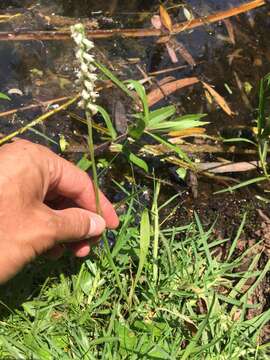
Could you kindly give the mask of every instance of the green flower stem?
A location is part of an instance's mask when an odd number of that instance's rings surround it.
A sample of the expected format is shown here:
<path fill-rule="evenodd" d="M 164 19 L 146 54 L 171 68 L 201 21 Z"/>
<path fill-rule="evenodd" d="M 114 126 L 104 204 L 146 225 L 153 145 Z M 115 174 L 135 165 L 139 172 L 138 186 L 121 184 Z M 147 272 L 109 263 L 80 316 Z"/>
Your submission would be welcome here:
<path fill-rule="evenodd" d="M 97 169 L 96 165 L 94 149 L 93 134 L 93 130 L 91 113 L 87 110 L 86 111 L 86 117 L 88 129 L 88 137 L 87 139 L 90 157 L 90 158 L 92 165 L 93 179 L 93 183 L 95 194 L 96 210 L 98 214 L 102 215 L 101 210 L 99 198 L 99 191 L 98 182 Z"/>

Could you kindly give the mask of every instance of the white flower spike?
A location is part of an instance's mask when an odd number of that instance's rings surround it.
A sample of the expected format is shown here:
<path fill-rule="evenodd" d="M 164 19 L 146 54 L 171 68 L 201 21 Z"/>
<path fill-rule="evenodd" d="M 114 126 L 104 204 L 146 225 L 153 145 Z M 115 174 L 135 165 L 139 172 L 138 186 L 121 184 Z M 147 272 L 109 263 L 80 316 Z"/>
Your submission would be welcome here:
<path fill-rule="evenodd" d="M 77 46 L 76 53 L 76 57 L 80 63 L 80 67 L 77 72 L 77 82 L 82 88 L 82 93 L 81 91 L 82 98 L 80 102 L 79 101 L 79 106 L 88 111 L 93 115 L 97 113 L 96 99 L 99 95 L 95 90 L 95 83 L 97 79 L 97 75 L 95 73 L 96 68 L 94 65 L 94 56 L 88 52 L 94 48 L 94 43 L 86 38 L 85 29 L 84 24 L 77 24 L 71 27 L 71 35 L 73 39 Z"/>

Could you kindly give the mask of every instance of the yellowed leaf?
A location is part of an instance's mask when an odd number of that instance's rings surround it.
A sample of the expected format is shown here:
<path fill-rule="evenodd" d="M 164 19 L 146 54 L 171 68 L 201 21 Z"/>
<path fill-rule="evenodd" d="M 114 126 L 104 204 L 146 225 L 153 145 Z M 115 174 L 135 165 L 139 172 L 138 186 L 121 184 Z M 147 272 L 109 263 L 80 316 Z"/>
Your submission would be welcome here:
<path fill-rule="evenodd" d="M 216 102 L 223 110 L 226 113 L 230 116 L 234 115 L 233 111 L 231 109 L 225 99 L 212 87 L 208 84 L 204 82 L 202 82 L 203 85 L 211 95 Z"/>
<path fill-rule="evenodd" d="M 213 103 L 213 98 L 207 90 L 204 91 L 205 95 L 205 96 L 209 104 L 212 105 Z"/>
<path fill-rule="evenodd" d="M 198 135 L 203 134 L 207 131 L 205 130 L 207 129 L 198 127 L 199 128 L 193 128 L 182 130 L 176 131 L 172 131 L 168 133 L 169 136 L 174 137 L 186 137 Z"/>
<path fill-rule="evenodd" d="M 172 32 L 173 28 L 173 24 L 171 18 L 169 14 L 164 6 L 160 5 L 160 16 L 163 26 L 171 32 Z"/>

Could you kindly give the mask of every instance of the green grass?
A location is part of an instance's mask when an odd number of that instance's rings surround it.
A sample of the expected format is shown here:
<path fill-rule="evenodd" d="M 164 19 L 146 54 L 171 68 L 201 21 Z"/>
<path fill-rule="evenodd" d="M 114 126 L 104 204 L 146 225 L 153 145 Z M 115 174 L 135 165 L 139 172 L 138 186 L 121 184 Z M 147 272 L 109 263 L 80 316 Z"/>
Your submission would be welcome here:
<path fill-rule="evenodd" d="M 108 256 L 104 247 L 97 248 L 86 261 L 80 262 L 68 257 L 59 263 L 40 262 L 29 267 L 15 279 L 1 289 L 2 302 L 0 324 L 0 359 L 193 359 L 269 359 L 269 345 L 259 345 L 259 336 L 262 328 L 270 319 L 270 309 L 251 320 L 246 320 L 247 310 L 260 304 L 249 304 L 248 298 L 262 280 L 269 269 L 269 261 L 261 271 L 257 267 L 262 254 L 251 256 L 248 251 L 237 256 L 229 249 L 227 259 L 222 261 L 212 254 L 218 246 L 230 240 L 216 240 L 211 229 L 205 230 L 196 215 L 193 223 L 184 227 L 166 228 L 159 225 L 158 189 L 157 185 L 151 210 L 138 211 L 137 202 L 129 198 L 129 210 L 122 216 L 120 229 L 115 234 L 116 244 Z M 250 261 L 248 270 L 244 273 L 237 270 L 242 261 L 248 257 Z M 249 277 L 254 277 L 253 285 L 243 291 L 243 286 Z M 229 244 L 234 251 L 240 233 Z M 244 219 L 240 229 L 244 228 Z"/>

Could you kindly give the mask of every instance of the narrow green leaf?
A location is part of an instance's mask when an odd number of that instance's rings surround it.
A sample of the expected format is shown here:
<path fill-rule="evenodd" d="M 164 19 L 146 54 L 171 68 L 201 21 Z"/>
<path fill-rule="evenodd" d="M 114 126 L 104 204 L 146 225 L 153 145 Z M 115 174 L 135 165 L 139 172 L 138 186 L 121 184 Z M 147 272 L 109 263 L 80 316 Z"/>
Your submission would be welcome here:
<path fill-rule="evenodd" d="M 128 80 L 128 83 L 132 84 L 138 95 L 141 101 L 143 107 L 144 115 L 143 120 L 145 124 L 146 127 L 149 122 L 149 108 L 146 94 L 145 89 L 140 83 L 140 82 L 133 80 Z"/>
<path fill-rule="evenodd" d="M 0 99 L 7 100 L 9 100 L 10 102 L 11 98 L 5 94 L 1 92 L 0 93 Z"/>
<path fill-rule="evenodd" d="M 88 155 L 86 154 L 82 156 L 82 158 L 78 161 L 76 165 L 81 169 L 81 170 L 86 171 L 90 168 L 92 163 L 91 162 L 88 158 Z"/>
<path fill-rule="evenodd" d="M 121 296 L 127 300 L 128 300 L 127 294 L 122 284 L 120 277 L 120 273 L 118 268 L 115 264 L 113 259 L 112 256 L 108 240 L 106 236 L 107 235 L 103 235 L 104 245 L 106 253 L 107 260 L 115 276 L 115 279 L 118 287 L 121 293 Z"/>
<path fill-rule="evenodd" d="M 131 304 L 135 289 L 140 278 L 145 264 L 146 263 L 149 250 L 150 240 L 150 225 L 149 214 L 147 209 L 145 209 L 142 214 L 140 228 L 140 249 L 139 260 L 139 264 L 136 276 L 132 287 L 130 291 L 129 298 L 129 304 Z"/>
<path fill-rule="evenodd" d="M 216 298 L 214 294 L 213 298 L 210 308 L 207 314 L 201 324 L 196 334 L 190 341 L 184 352 L 182 358 L 181 356 L 181 360 L 185 360 L 190 358 L 191 354 L 195 352 L 196 346 L 203 333 L 203 332 L 207 325 L 210 318 L 211 317 L 215 302 L 215 300 Z"/>
<path fill-rule="evenodd" d="M 149 122 L 148 126 L 152 127 L 151 126 L 161 122 L 165 120 L 175 114 L 176 110 L 175 106 L 171 105 L 156 110 L 149 113 Z"/>
<path fill-rule="evenodd" d="M 166 146 L 174 152 L 177 153 L 180 158 L 184 160 L 190 164 L 191 162 L 191 161 L 188 157 L 186 153 L 183 151 L 177 146 L 171 143 L 162 137 L 158 135 L 154 134 L 150 132 L 147 132 L 148 136 L 149 135 L 157 141 L 162 144 Z"/>
<path fill-rule="evenodd" d="M 129 158 L 130 161 L 136 165 L 141 168 L 146 172 L 149 172 L 149 169 L 147 163 L 143 160 L 137 156 L 133 153 L 130 153 Z"/>
<path fill-rule="evenodd" d="M 228 192 L 233 192 L 233 191 L 249 185 L 263 181 L 267 180 L 267 178 L 265 177 L 260 177 L 252 179 L 251 179 L 236 185 L 232 187 L 229 187 L 225 189 L 223 189 L 214 193 L 214 194 L 218 194 Z"/>
<path fill-rule="evenodd" d="M 256 146 L 258 145 L 254 142 L 248 139 L 244 138 L 232 138 L 228 139 L 223 139 L 223 142 L 226 143 L 244 142 L 251 144 L 255 146 Z"/>
<path fill-rule="evenodd" d="M 258 137 L 260 138 L 262 134 L 262 132 L 265 126 L 265 91 L 264 86 L 264 82 L 263 78 L 260 82 L 259 99 L 259 112 L 257 124 L 258 130 Z"/>
<path fill-rule="evenodd" d="M 245 223 L 246 223 L 247 213 L 245 213 L 242 220 L 239 228 L 238 229 L 237 234 L 231 245 L 227 259 L 227 262 L 230 259 L 234 252 L 236 248 L 237 244 L 238 241 L 242 233 Z"/>
<path fill-rule="evenodd" d="M 114 75 L 110 70 L 100 63 L 95 61 L 94 63 L 97 68 L 109 79 L 126 94 L 133 99 L 134 99 L 134 95 L 132 93 L 125 84 Z"/>
<path fill-rule="evenodd" d="M 160 123 L 154 125 L 149 128 L 148 126 L 148 130 L 157 131 L 166 131 L 164 132 L 172 131 L 176 131 L 203 126 L 209 124 L 209 122 L 205 122 L 196 120 L 180 120 L 174 119 L 174 121 L 168 121 Z"/>
<path fill-rule="evenodd" d="M 115 140 L 117 136 L 117 133 L 114 127 L 109 114 L 108 113 L 103 107 L 97 105 L 98 112 L 101 114 L 106 124 L 108 130 L 110 134 L 112 139 Z"/>

